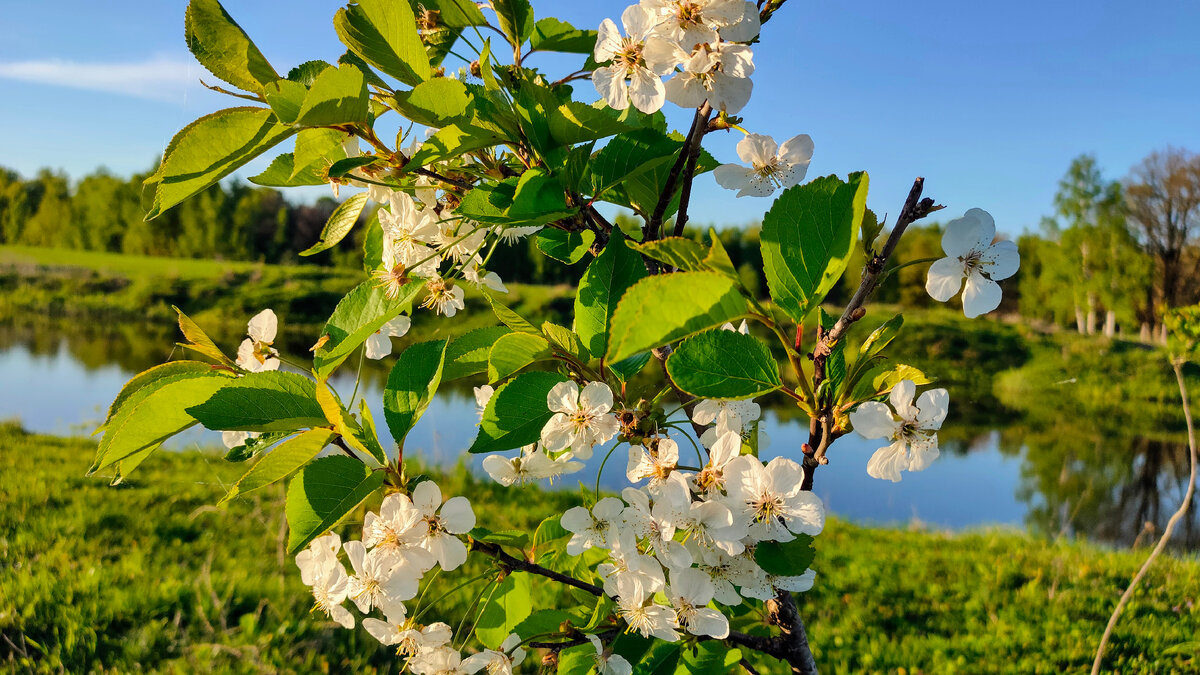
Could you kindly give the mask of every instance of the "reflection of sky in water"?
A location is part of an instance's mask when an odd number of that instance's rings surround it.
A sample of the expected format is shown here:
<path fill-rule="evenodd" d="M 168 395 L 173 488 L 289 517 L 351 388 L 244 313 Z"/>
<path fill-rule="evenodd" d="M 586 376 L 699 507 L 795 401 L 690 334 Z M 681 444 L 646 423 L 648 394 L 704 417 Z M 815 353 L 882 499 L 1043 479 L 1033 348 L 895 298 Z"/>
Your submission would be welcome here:
<path fill-rule="evenodd" d="M 996 434 L 992 434 L 966 454 L 943 453 L 925 472 L 905 474 L 904 480 L 895 484 L 870 478 L 865 471 L 866 461 L 880 441 L 869 441 L 852 434 L 837 441 L 830 449 L 831 464 L 820 469 L 816 477 L 816 491 L 832 512 L 860 523 L 907 523 L 915 518 L 935 526 L 960 528 L 992 524 L 1020 525 L 1029 506 L 1016 500 L 1021 455 L 1004 456 L 998 451 Z M 88 435 L 103 418 L 108 404 L 132 374 L 113 364 L 88 371 L 70 355 L 64 342 L 54 355 L 34 355 L 22 344 L 0 351 L 0 419 L 20 419 L 25 427 L 35 432 Z M 406 451 L 438 464 L 453 465 L 463 456 L 478 473 L 482 457 L 464 454 L 475 435 L 476 412 L 473 398 L 447 391 L 437 397 L 409 437 Z M 782 423 L 768 411 L 764 425 L 772 441 L 764 457 L 780 454 L 798 459 L 800 446 L 807 438 L 807 427 L 792 421 Z M 194 429 L 167 444 L 172 449 L 183 450 L 220 445 L 219 433 Z M 615 451 L 604 469 L 602 485 L 616 490 L 627 484 L 624 474 L 628 448 Z M 381 388 L 364 384 L 358 394 L 369 402 L 386 448 L 391 446 L 380 402 Z M 583 479 L 590 487 L 607 449 L 598 449 L 585 471 L 566 478 L 565 485 L 572 490 Z M 353 390 L 353 377 L 349 372 L 333 381 L 334 388 L 345 397 Z M 696 462 L 690 445 L 680 440 L 682 462 Z"/>

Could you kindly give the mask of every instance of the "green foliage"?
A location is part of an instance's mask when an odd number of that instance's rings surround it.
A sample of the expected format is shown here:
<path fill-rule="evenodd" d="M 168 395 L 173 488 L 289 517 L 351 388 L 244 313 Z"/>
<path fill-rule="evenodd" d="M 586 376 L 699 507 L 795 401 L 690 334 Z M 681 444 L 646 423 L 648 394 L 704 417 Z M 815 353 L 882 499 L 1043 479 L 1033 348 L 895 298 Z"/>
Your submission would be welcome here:
<path fill-rule="evenodd" d="M 495 587 L 490 600 L 480 613 L 478 623 L 475 629 L 475 637 L 485 646 L 492 649 L 498 649 L 503 641 L 532 613 L 530 576 L 523 572 L 515 572 L 508 575 Z"/>
<path fill-rule="evenodd" d="M 314 351 L 314 369 L 319 377 L 325 378 L 356 349 L 385 324 L 410 308 L 412 301 L 424 286 L 424 281 L 418 280 L 407 283 L 393 299 L 379 285 L 371 281 L 363 282 L 340 301 L 324 327 L 321 335 L 329 337 L 324 345 Z"/>
<path fill-rule="evenodd" d="M 302 126 L 326 126 L 366 122 L 369 114 L 368 100 L 365 76 L 359 68 L 351 65 L 342 65 L 336 68 L 330 67 L 319 74 L 310 87 L 296 118 L 295 123 Z"/>
<path fill-rule="evenodd" d="M 307 546 L 312 540 L 326 532 L 355 509 L 383 485 L 384 475 L 381 471 L 374 471 L 355 459 L 340 455 L 333 455 L 316 460 L 298 472 L 289 485 L 287 492 L 288 552 L 293 554 Z"/>
<path fill-rule="evenodd" d="M 384 73 L 412 86 L 429 79 L 431 75 L 429 60 L 419 36 L 411 6 L 406 2 L 390 2 L 386 0 L 360 0 L 337 11 L 334 20 L 334 27 L 340 39 L 355 54 Z"/>
<path fill-rule="evenodd" d="M 845 183 L 835 176 L 829 176 L 787 189 L 776 200 L 763 219 L 762 242 L 764 263 L 774 302 L 796 322 L 802 322 L 822 301 L 846 269 L 865 211 L 868 178 L 865 173 L 854 173 Z"/>
<path fill-rule="evenodd" d="M 766 345 L 753 336 L 730 330 L 709 330 L 684 340 L 666 361 L 666 369 L 673 383 L 686 393 L 699 398 L 728 399 L 752 398 L 778 389 L 782 384 L 777 363 Z"/>
<path fill-rule="evenodd" d="M 199 62 L 212 73 L 226 82 L 246 91 L 256 92 L 262 91 L 263 87 L 279 79 L 278 75 L 263 55 L 241 28 L 226 12 L 217 0 L 190 0 L 185 15 L 185 36 L 189 49 Z"/>
<path fill-rule="evenodd" d="M 278 371 L 266 371 L 246 374 L 236 379 L 226 379 L 221 387 L 203 402 L 185 410 L 208 429 L 253 431 L 258 432 L 287 431 L 305 427 L 326 425 L 326 418 L 316 399 L 315 385 L 312 380 L 294 373 Z"/>
<path fill-rule="evenodd" d="M 445 78 L 437 78 L 417 84 L 410 92 L 397 92 L 391 100 L 393 106 L 406 117 L 418 123 L 437 128 L 446 126 L 464 116 L 471 105 L 472 99 L 463 83 L 455 79 Z"/>
<path fill-rule="evenodd" d="M 748 304 L 732 280 L 715 272 L 683 272 L 644 278 L 632 286 L 622 297 L 612 317 L 606 360 L 615 362 L 742 317 L 748 312 Z M 652 310 L 656 321 L 643 320 Z"/>
<path fill-rule="evenodd" d="M 589 230 L 574 232 L 551 228 L 545 228 L 538 233 L 536 241 L 538 248 L 548 256 L 567 264 L 573 264 L 583 259 L 595 240 L 595 233 Z"/>
<path fill-rule="evenodd" d="M 536 50 L 588 54 L 592 53 L 596 44 L 598 33 L 593 30 L 581 30 L 564 21 L 551 17 L 536 20 L 532 34 L 529 41 L 531 49 Z"/>
<path fill-rule="evenodd" d="M 493 384 L 514 374 L 525 367 L 538 361 L 550 359 L 552 353 L 549 341 L 541 336 L 520 332 L 511 332 L 502 335 L 496 340 L 489 353 L 487 363 L 488 382 Z"/>
<path fill-rule="evenodd" d="M 754 554 L 755 561 L 769 574 L 783 576 L 793 576 L 800 575 L 812 565 L 817 552 L 813 548 L 813 537 L 801 534 L 790 542 L 779 542 L 775 541 L 763 542 L 756 546 Z"/>
<path fill-rule="evenodd" d="M 451 340 L 446 351 L 443 379 L 452 380 L 487 371 L 491 350 L 498 340 L 512 331 L 505 326 L 489 326 L 470 331 Z"/>
<path fill-rule="evenodd" d="M 636 253 L 632 251 L 619 233 L 614 233 L 602 252 L 590 263 L 579 284 L 575 299 L 575 329 L 590 353 L 601 356 L 606 353 L 610 323 L 619 300 L 629 288 L 646 275 L 645 269 Z"/>
<path fill-rule="evenodd" d="M 316 428 L 307 430 L 280 444 L 261 458 L 231 488 L 221 501 L 225 502 L 233 498 L 268 486 L 286 477 L 312 460 L 330 443 L 334 435 L 327 429 Z"/>
<path fill-rule="evenodd" d="M 335 209 L 321 234 L 320 240 L 308 249 L 300 252 L 301 256 L 309 256 L 329 249 L 337 245 L 350 231 L 357 223 L 367 202 L 367 193 L 363 192 L 350 196 Z"/>
<path fill-rule="evenodd" d="M 410 345 L 403 351 L 390 372 L 383 395 L 383 404 L 386 422 L 393 437 L 400 445 L 428 407 L 441 382 L 448 344 L 444 339 Z"/>
<path fill-rule="evenodd" d="M 469 449 L 470 453 L 487 453 L 514 449 L 538 441 L 542 429 L 554 414 L 547 407 L 547 398 L 551 388 L 567 379 L 555 373 L 533 371 L 519 374 L 496 389 L 483 414 L 479 427 L 478 435 Z"/>
<path fill-rule="evenodd" d="M 169 145 L 159 170 L 146 180 L 145 187 L 151 199 L 146 219 L 151 219 L 187 198 L 212 185 L 252 159 L 292 134 L 293 130 L 279 123 L 269 108 L 240 107 L 222 110 L 201 118 L 177 133 Z"/>

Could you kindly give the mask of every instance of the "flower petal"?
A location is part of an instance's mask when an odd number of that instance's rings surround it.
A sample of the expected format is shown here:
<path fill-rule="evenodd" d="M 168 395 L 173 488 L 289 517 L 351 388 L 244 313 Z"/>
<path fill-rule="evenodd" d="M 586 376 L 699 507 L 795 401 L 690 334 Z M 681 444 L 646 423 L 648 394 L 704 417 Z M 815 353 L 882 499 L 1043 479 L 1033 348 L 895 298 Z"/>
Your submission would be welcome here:
<path fill-rule="evenodd" d="M 389 337 L 379 333 L 375 333 L 367 337 L 365 344 L 365 357 L 374 360 L 382 359 L 391 353 L 392 345 Z"/>
<path fill-rule="evenodd" d="M 995 236 L 995 226 L 993 218 L 987 212 L 977 208 L 967 210 L 963 217 L 950 221 L 947 225 L 942 241 L 942 248 L 949 257 L 961 257 L 972 251 L 982 251 L 990 245 Z"/>
<path fill-rule="evenodd" d="M 962 298 L 964 313 L 967 318 L 974 318 L 998 308 L 1002 298 L 1002 291 L 997 283 L 975 271 L 967 277 Z"/>
<path fill-rule="evenodd" d="M 411 498 L 413 503 L 423 516 L 430 516 L 435 514 L 442 501 L 442 495 L 440 489 L 434 481 L 430 480 L 426 480 L 418 484 L 412 493 Z"/>
<path fill-rule="evenodd" d="M 935 300 L 939 302 L 945 302 L 957 294 L 961 287 L 965 273 L 965 268 L 961 261 L 953 257 L 946 257 L 936 261 L 929 267 L 926 285 L 927 293 Z"/>
<path fill-rule="evenodd" d="M 911 417 L 915 417 L 915 411 L 911 411 L 913 399 L 915 395 L 916 387 L 914 381 L 907 380 L 902 380 L 893 387 L 889 395 L 889 401 L 896 412 L 901 418 L 907 419 Z"/>
<path fill-rule="evenodd" d="M 743 161 L 755 166 L 761 166 L 771 163 L 776 157 L 778 146 L 772 137 L 758 134 L 748 134 L 737 144 L 737 153 Z"/>
<path fill-rule="evenodd" d="M 440 515 L 446 530 L 453 534 L 462 534 L 468 532 L 475 527 L 476 517 L 468 499 L 462 496 L 456 496 L 446 501 L 442 507 Z"/>
<path fill-rule="evenodd" d="M 614 402 L 613 392 L 605 382 L 589 382 L 582 390 L 578 397 L 579 409 L 592 414 L 604 413 L 611 410 Z"/>
<path fill-rule="evenodd" d="M 923 392 L 917 401 L 918 414 L 917 419 L 918 427 L 924 430 L 936 430 L 940 428 L 947 415 L 949 397 L 946 389 L 940 388 Z"/>
<path fill-rule="evenodd" d="M 908 461 L 905 442 L 900 440 L 888 446 L 880 448 L 872 455 L 867 464 L 867 474 L 874 478 L 899 482 L 901 478 L 901 471 L 907 467 Z"/>
<path fill-rule="evenodd" d="M 863 403 L 849 415 L 853 429 L 866 439 L 879 438 L 893 438 L 899 426 L 888 406 L 880 402 L 869 401 Z"/>
<path fill-rule="evenodd" d="M 1020 258 L 1016 243 L 1010 240 L 1006 240 L 998 242 L 987 249 L 982 256 L 982 260 L 988 263 L 984 270 L 992 280 L 997 281 L 1008 278 L 1015 274 L 1019 268 Z"/>

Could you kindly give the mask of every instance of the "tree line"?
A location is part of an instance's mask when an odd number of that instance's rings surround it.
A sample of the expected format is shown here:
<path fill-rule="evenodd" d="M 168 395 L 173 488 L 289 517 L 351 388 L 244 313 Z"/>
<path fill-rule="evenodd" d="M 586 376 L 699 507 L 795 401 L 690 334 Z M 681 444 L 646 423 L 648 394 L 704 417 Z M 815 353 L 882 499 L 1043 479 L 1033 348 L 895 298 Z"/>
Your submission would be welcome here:
<path fill-rule="evenodd" d="M 1053 214 L 1044 218 L 1038 232 L 1026 232 L 1019 239 L 1023 265 L 1014 282 L 1006 288 L 1003 309 L 1046 324 L 1072 327 L 1082 333 L 1137 334 L 1148 340 L 1161 326 L 1162 309 L 1200 302 L 1200 157 L 1186 150 L 1169 148 L 1151 153 L 1121 180 L 1106 179 L 1093 155 L 1076 157 L 1058 184 Z M 310 204 L 292 204 L 277 190 L 235 181 L 219 184 L 152 221 L 144 222 L 140 195 L 145 173 L 123 178 L 101 169 L 73 183 L 63 174 L 44 169 L 30 179 L 0 167 L 0 239 L 1 243 L 149 255 L 351 267 L 361 266 L 362 227 L 335 248 L 308 258 L 298 254 L 315 242 L 337 201 L 325 196 Z M 879 288 L 880 299 L 912 306 L 933 305 L 924 290 L 925 264 L 905 264 L 941 256 L 941 227 L 937 223 L 910 230 L 891 264 L 895 269 Z M 506 255 L 493 256 L 490 267 L 507 281 L 539 284 L 576 283 L 584 264 L 569 267 L 551 263 L 536 247 L 536 237 L 514 244 Z M 719 236 L 748 289 L 767 295 L 759 244 L 758 226 L 721 228 Z M 830 296 L 831 302 L 846 301 L 858 279 L 851 273 Z M 620 215 L 617 223 L 636 230 L 632 215 Z M 706 229 L 688 228 L 686 236 L 706 238 Z M 852 266 L 863 265 L 861 250 Z"/>

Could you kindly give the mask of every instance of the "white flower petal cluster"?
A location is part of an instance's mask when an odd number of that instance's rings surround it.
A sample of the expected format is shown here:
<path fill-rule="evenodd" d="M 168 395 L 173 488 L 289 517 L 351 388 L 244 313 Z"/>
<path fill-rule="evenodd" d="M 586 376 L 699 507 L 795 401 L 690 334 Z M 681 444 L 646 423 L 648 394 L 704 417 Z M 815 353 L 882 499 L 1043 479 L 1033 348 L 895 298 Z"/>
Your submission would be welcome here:
<path fill-rule="evenodd" d="M 249 320 L 247 330 L 248 337 L 239 345 L 236 362 L 238 366 L 250 372 L 259 372 L 277 370 L 280 365 L 277 352 L 272 345 L 277 336 L 278 322 L 276 315 L 271 309 L 264 309 Z"/>
<path fill-rule="evenodd" d="M 891 391 L 889 396 L 890 408 L 884 403 L 873 401 L 864 402 L 850 414 L 850 421 L 855 431 L 867 439 L 881 438 L 891 441 L 890 445 L 877 449 L 868 462 L 867 471 L 870 476 L 895 482 L 901 481 L 901 471 L 919 471 L 928 467 L 939 454 L 936 432 L 941 426 L 948 412 L 948 392 L 944 389 L 927 390 L 913 403 L 916 387 L 912 380 L 901 380 Z"/>
<path fill-rule="evenodd" d="M 379 360 L 391 354 L 392 348 L 391 338 L 398 338 L 404 336 L 412 326 L 410 317 L 401 315 L 384 324 L 378 331 L 368 337 L 365 343 L 365 357 L 375 360 Z"/>
<path fill-rule="evenodd" d="M 686 108 L 699 108 L 707 100 L 714 109 L 734 114 L 748 102 L 752 87 L 749 77 L 754 72 L 750 46 L 736 43 L 752 41 L 760 29 L 759 13 L 754 3 L 743 0 L 642 0 L 624 9 L 621 17 L 624 36 L 613 19 L 605 19 L 600 25 L 593 58 L 602 65 L 593 72 L 591 80 L 607 105 L 622 111 L 631 105 L 646 114 L 657 112 L 667 100 Z M 673 75 L 665 85 L 661 77 Z"/>
<path fill-rule="evenodd" d="M 942 241 L 945 257 L 934 262 L 928 271 L 926 290 L 932 298 L 945 303 L 962 289 L 963 313 L 970 319 L 997 309 L 1003 295 L 997 281 L 1011 277 L 1018 271 L 1020 260 L 1016 244 L 1008 240 L 994 242 L 996 231 L 993 217 L 983 209 L 971 208 L 962 217 L 948 222 Z"/>
<path fill-rule="evenodd" d="M 590 458 L 594 446 L 608 441 L 618 434 L 621 425 L 611 411 L 614 404 L 613 392 L 605 382 L 590 382 L 581 389 L 576 383 L 568 381 L 555 385 L 547 395 L 548 408 L 555 413 L 543 428 L 541 434 L 541 444 L 548 452 L 556 452 L 570 448 L 576 458 L 585 460 Z"/>
<path fill-rule="evenodd" d="M 747 134 L 737 145 L 738 156 L 750 167 L 730 163 L 718 166 L 713 173 L 715 179 L 722 187 L 738 191 L 737 197 L 751 196 L 760 197 L 768 196 L 778 188 L 786 188 L 799 184 L 805 177 L 814 149 L 813 140 L 806 134 L 798 135 L 786 141 L 780 147 L 772 137 L 758 134 Z"/>
<path fill-rule="evenodd" d="M 570 450 L 551 454 L 535 443 L 523 447 L 519 455 L 511 458 L 496 454 L 485 457 L 481 465 L 492 479 L 506 487 L 523 485 L 545 479 L 550 482 L 563 475 L 578 472 L 584 468 L 584 464 L 573 459 L 573 454 Z"/>

